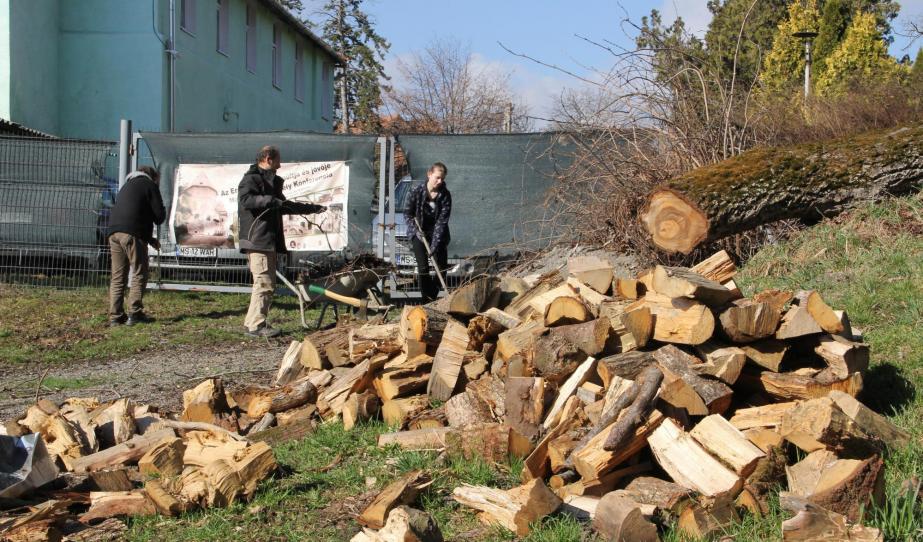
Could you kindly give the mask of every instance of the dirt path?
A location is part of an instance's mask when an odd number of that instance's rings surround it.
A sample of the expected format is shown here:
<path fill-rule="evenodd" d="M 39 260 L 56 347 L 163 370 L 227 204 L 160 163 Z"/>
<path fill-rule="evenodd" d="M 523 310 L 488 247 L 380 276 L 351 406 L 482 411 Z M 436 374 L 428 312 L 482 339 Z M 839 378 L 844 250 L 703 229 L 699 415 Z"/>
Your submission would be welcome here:
<path fill-rule="evenodd" d="M 69 397 L 97 397 L 101 400 L 109 400 L 120 397 L 130 397 L 140 403 L 155 405 L 163 409 L 179 409 L 182 403 L 182 391 L 192 387 L 205 377 L 221 375 L 226 384 L 241 383 L 253 383 L 264 384 L 270 381 L 289 344 L 290 339 L 274 339 L 266 341 L 252 341 L 217 347 L 180 347 L 144 353 L 113 360 L 79 362 L 63 366 L 0 366 L 0 420 L 8 420 L 22 413 L 35 400 L 36 386 L 45 374 L 39 397 L 59 402 Z"/>

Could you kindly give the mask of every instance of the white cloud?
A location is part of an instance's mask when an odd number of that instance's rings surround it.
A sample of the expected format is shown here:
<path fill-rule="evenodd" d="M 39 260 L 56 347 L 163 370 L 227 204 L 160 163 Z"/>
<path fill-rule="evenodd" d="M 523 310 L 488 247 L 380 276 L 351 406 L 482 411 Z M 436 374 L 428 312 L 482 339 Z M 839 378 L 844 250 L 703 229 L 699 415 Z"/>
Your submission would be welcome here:
<path fill-rule="evenodd" d="M 688 31 L 696 36 L 703 37 L 712 18 L 711 12 L 707 8 L 707 0 L 663 0 L 661 11 L 665 23 L 670 24 L 678 17 L 682 18 Z"/>

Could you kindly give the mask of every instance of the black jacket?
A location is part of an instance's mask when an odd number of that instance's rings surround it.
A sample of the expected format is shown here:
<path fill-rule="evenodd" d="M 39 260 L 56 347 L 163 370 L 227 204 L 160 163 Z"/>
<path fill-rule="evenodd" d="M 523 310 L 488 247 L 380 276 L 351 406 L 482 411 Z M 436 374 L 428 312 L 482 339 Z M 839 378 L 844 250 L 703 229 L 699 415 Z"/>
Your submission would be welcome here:
<path fill-rule="evenodd" d="M 311 214 L 323 211 L 325 207 L 308 203 L 288 202 L 283 194 L 283 179 L 270 170 L 262 170 L 254 163 L 243 177 L 238 187 L 239 245 L 241 252 L 258 251 L 286 253 L 282 224 L 282 214 Z"/>
<path fill-rule="evenodd" d="M 425 182 L 411 191 L 404 213 L 407 235 L 411 240 L 415 237 L 420 238 L 420 233 L 414 221 L 417 217 L 424 229 L 423 235 L 429 237 L 428 241 L 433 252 L 440 248 L 447 247 L 451 239 L 448 223 L 451 215 L 452 207 L 452 199 L 451 194 L 444 184 L 437 193 L 436 197 L 433 201 L 435 209 L 425 209 L 429 205 L 426 184 Z M 427 214 L 430 214 L 433 221 L 432 229 L 427 228 Z"/>
<path fill-rule="evenodd" d="M 129 234 L 144 240 L 149 243 L 153 241 L 153 234 L 154 226 L 163 223 L 166 217 L 166 212 L 158 186 L 150 177 L 140 172 L 135 172 L 129 175 L 126 182 L 116 195 L 116 201 L 110 212 L 109 235 L 119 232 Z"/>

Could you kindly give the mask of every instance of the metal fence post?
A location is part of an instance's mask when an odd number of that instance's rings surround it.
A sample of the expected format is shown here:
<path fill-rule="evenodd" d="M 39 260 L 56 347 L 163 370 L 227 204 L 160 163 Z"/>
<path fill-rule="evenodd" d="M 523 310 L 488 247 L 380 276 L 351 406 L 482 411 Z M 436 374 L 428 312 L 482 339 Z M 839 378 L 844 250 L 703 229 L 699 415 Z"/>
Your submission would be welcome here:
<path fill-rule="evenodd" d="M 126 119 L 121 119 L 120 124 L 119 157 L 119 168 L 118 179 L 119 189 L 121 189 L 125 182 L 129 171 L 131 148 L 131 142 L 132 134 L 131 121 Z"/>
<path fill-rule="evenodd" d="M 378 226 L 377 231 L 373 232 L 377 240 L 376 256 L 380 259 L 384 259 L 385 217 L 385 203 L 386 199 L 385 184 L 387 165 L 387 138 L 383 137 L 378 137 L 379 151 L 379 175 L 378 198 Z"/>

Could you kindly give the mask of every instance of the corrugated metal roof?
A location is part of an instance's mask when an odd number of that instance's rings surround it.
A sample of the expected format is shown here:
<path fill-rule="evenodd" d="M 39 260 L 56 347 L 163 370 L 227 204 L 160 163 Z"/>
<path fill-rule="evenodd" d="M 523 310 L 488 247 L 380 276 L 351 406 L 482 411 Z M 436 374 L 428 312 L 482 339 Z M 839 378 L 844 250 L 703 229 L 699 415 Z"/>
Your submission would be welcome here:
<path fill-rule="evenodd" d="M 345 59 L 335 51 L 324 41 L 310 30 L 303 22 L 293 15 L 277 0 L 261 0 L 261 2 L 285 21 L 291 25 L 296 30 L 315 43 L 333 58 L 340 63 L 345 63 Z"/>
<path fill-rule="evenodd" d="M 0 135 L 24 136 L 31 137 L 36 137 L 52 139 L 57 137 L 28 127 L 6 119 L 0 118 Z"/>

